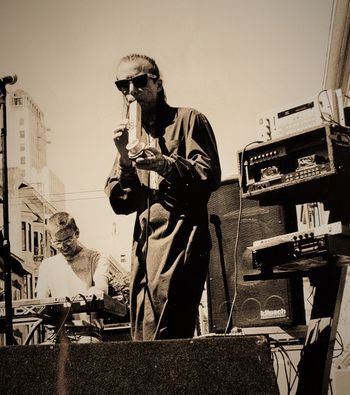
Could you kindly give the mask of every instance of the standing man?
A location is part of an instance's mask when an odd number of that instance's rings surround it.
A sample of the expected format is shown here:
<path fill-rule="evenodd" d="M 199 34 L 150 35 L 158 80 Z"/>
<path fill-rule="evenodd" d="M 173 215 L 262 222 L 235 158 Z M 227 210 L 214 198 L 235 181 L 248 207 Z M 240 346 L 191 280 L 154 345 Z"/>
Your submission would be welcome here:
<path fill-rule="evenodd" d="M 108 292 L 109 261 L 105 258 L 101 257 L 97 251 L 88 249 L 79 242 L 79 230 L 73 217 L 69 214 L 65 212 L 57 212 L 50 217 L 48 221 L 48 229 L 52 245 L 57 249 L 58 254 L 50 257 L 43 260 L 39 268 L 37 288 L 37 298 L 48 298 L 46 297 L 66 298 L 73 301 L 75 297 Z M 102 321 L 92 312 L 89 317 L 85 312 L 80 314 L 73 314 L 73 321 L 69 320 L 69 331 L 75 339 L 82 343 L 86 337 L 98 338 L 102 325 Z"/>
<path fill-rule="evenodd" d="M 127 106 L 136 99 L 141 108 L 142 127 L 137 136 L 138 140 L 146 146 L 144 152 L 147 156 L 130 159 L 127 148 L 130 120 L 123 120 L 114 132 L 114 141 L 117 148 L 117 156 L 105 189 L 115 214 L 137 213 L 133 238 L 131 281 L 131 328 L 133 340 L 145 340 L 187 338 L 193 337 L 199 304 L 207 272 L 211 245 L 208 227 L 207 203 L 212 191 L 219 187 L 221 174 L 216 142 L 211 126 L 205 116 L 194 109 L 170 107 L 167 103 L 158 67 L 153 59 L 145 55 L 134 54 L 121 58 L 118 68 L 116 86 L 123 95 Z"/>

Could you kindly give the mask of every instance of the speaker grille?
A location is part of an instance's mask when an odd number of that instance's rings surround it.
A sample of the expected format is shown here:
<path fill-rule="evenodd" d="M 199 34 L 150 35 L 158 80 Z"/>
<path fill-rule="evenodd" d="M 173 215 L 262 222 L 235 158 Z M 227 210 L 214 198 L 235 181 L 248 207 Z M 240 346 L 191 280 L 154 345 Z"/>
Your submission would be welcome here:
<path fill-rule="evenodd" d="M 133 342 L 127 341 L 87 344 L 70 344 L 11 347 L 0 347 L 0 385 L 2 394 L 25 394 L 29 395 L 42 394 L 96 394 L 100 395 L 121 394 L 125 395 L 144 394 L 189 394 L 193 395 L 210 394 L 260 394 L 279 395 L 278 386 L 274 371 L 268 339 L 263 336 L 221 336 L 210 338 Z"/>
<path fill-rule="evenodd" d="M 235 248 L 239 211 L 239 186 L 237 177 L 222 181 L 220 188 L 212 194 L 208 204 L 209 218 L 209 227 L 213 246 L 211 253 L 207 286 L 209 306 L 209 324 L 211 332 L 221 332 L 225 330 L 236 288 L 237 290 L 236 300 L 234 305 L 231 326 L 248 327 L 276 325 L 280 326 L 302 324 L 305 320 L 303 296 L 302 279 L 280 279 L 257 281 L 244 281 L 243 276 L 250 274 L 258 274 L 257 270 L 253 269 L 249 259 L 243 259 L 244 254 L 247 254 L 246 247 L 251 246 L 254 241 L 264 239 L 295 230 L 296 223 L 295 208 L 290 209 L 280 206 L 260 206 L 256 201 L 244 199 L 242 203 L 242 208 L 239 235 L 236 254 L 237 260 L 237 277 L 235 271 Z"/>

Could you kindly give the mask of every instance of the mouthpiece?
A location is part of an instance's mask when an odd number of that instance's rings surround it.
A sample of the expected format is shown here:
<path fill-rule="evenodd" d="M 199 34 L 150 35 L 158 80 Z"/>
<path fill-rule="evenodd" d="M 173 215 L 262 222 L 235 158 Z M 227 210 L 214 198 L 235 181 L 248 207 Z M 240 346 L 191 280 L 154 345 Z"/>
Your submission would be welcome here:
<path fill-rule="evenodd" d="M 126 100 L 129 102 L 127 103 L 131 103 L 136 100 L 135 97 L 130 94 L 128 94 L 127 96 L 126 94 Z"/>

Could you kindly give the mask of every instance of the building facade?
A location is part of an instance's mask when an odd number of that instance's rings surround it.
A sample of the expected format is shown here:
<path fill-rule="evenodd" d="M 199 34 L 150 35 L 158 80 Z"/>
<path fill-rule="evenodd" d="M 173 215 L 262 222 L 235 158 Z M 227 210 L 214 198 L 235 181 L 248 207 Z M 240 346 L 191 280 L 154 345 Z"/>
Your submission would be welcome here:
<path fill-rule="evenodd" d="M 30 96 L 22 90 L 18 90 L 8 95 L 7 118 L 7 143 L 8 191 L 9 236 L 11 259 L 12 300 L 34 298 L 38 269 L 42 259 L 56 253 L 50 245 L 46 227 L 47 219 L 58 210 L 64 210 L 64 185 L 58 177 L 47 167 L 47 152 L 46 147 L 49 142 L 47 138 L 48 129 L 45 125 L 43 113 Z M 30 328 L 26 325 L 14 325 L 14 334 L 19 344 L 23 343 L 24 339 Z M 0 291 L 1 299 L 4 300 L 4 269 L 0 276 Z M 3 332 L 0 336 L 0 344 L 5 344 Z M 0 224 L 3 225 L 3 210 L 0 212 Z"/>

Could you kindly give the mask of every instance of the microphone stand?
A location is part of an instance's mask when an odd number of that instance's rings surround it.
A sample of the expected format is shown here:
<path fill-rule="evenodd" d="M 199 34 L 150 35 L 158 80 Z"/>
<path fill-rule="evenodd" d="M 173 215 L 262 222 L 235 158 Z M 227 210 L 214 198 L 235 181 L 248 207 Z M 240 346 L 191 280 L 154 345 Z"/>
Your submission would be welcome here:
<path fill-rule="evenodd" d="M 1 248 L 1 258 L 4 263 L 4 272 L 5 276 L 4 280 L 5 290 L 5 307 L 6 329 L 6 345 L 10 345 L 17 344 L 13 336 L 13 322 L 12 318 L 13 314 L 12 309 L 12 289 L 10 252 L 9 229 L 9 215 L 8 192 L 8 179 L 7 156 L 7 128 L 6 105 L 6 84 L 0 79 L 0 105 L 2 108 L 2 116 L 3 124 L 1 130 L 2 169 L 2 189 L 3 211 L 3 245 Z"/>

